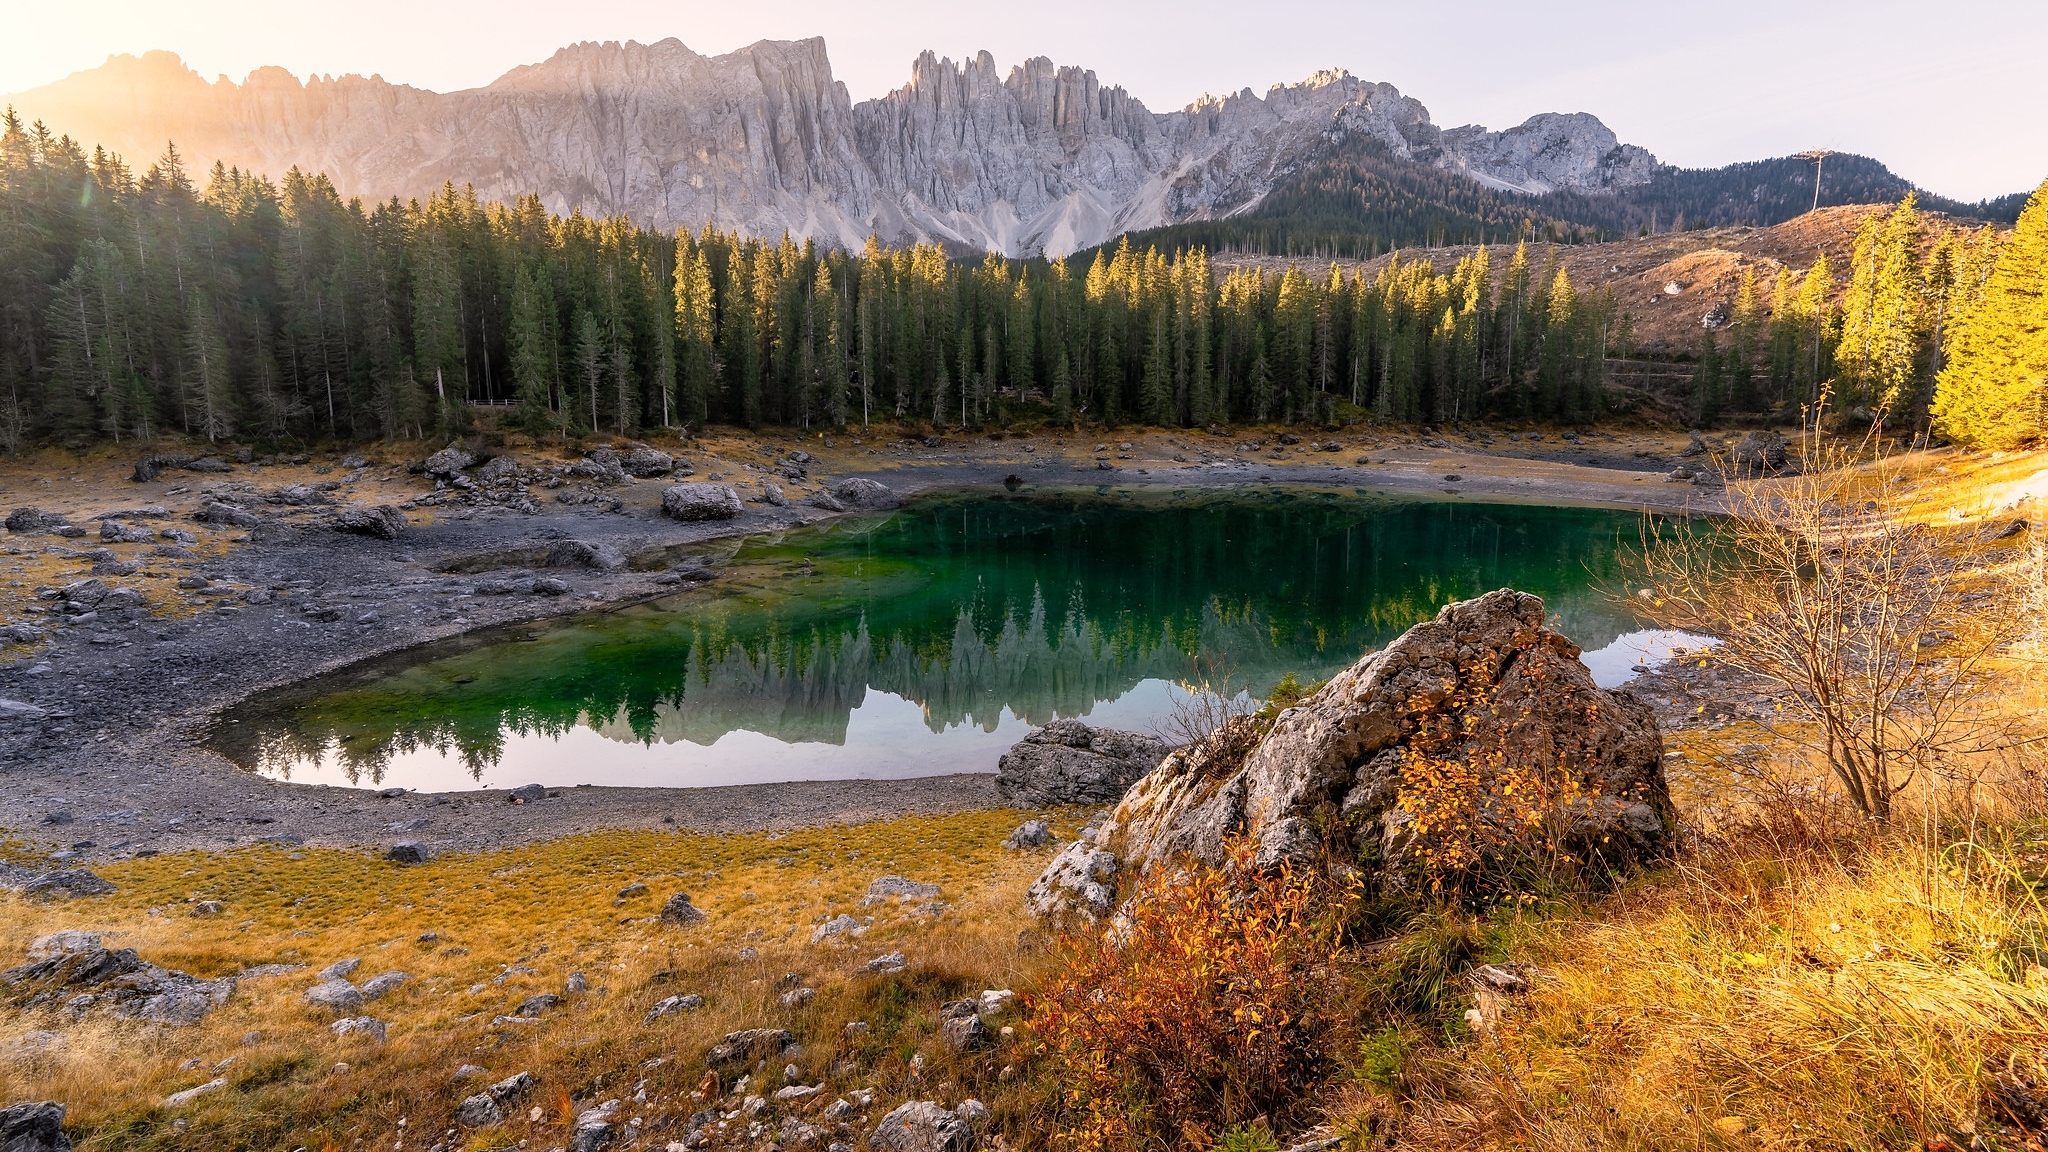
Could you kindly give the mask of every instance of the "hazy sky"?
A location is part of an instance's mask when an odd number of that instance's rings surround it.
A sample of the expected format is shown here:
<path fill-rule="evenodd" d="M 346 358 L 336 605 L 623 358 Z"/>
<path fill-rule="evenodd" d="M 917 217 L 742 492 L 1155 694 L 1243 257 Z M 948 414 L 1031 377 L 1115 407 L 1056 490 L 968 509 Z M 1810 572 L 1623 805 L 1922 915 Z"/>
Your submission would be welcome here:
<path fill-rule="evenodd" d="M 440 91 L 479 85 L 572 41 L 679 38 L 698 52 L 718 53 L 764 38 L 826 37 L 835 72 L 858 101 L 902 84 L 915 53 L 928 47 L 957 60 L 985 47 L 1005 66 L 1035 54 L 1090 68 L 1162 111 L 1206 93 L 1265 88 L 1330 66 L 1394 84 L 1427 104 L 1437 124 L 1506 127 L 1538 111 L 1590 111 L 1667 162 L 1701 167 L 1819 147 L 1870 154 L 1927 189 L 1968 199 L 2032 188 L 2048 175 L 2048 105 L 2040 79 L 2048 56 L 2048 1 L 1949 0 L 1933 5 L 1892 0 L 1735 0 L 1713 5 L 1584 0 L 1385 3 L 1381 0 L 1043 0 L 974 6 L 953 0 L 493 0 L 489 3 L 389 0 L 283 4 L 245 0 L 48 0 L 15 5 L 0 45 L 0 92 L 20 91 L 99 64 L 111 53 L 171 49 L 208 78 L 276 63 L 298 74 L 360 72 Z"/>

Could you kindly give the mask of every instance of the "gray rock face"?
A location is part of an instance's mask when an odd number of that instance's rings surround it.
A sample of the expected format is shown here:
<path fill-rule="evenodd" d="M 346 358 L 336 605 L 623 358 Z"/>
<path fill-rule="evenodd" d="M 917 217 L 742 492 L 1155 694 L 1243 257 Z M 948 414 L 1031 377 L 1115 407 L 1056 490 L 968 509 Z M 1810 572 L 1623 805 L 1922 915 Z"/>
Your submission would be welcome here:
<path fill-rule="evenodd" d="M 729 485 L 706 483 L 686 483 L 671 486 L 664 491 L 662 501 L 662 513 L 670 518 L 685 522 L 735 519 L 741 515 L 743 508 L 737 492 Z"/>
<path fill-rule="evenodd" d="M 974 1146 L 974 1134 L 968 1123 L 954 1113 L 931 1101 L 912 1101 L 899 1106 L 884 1117 L 869 1138 L 868 1148 L 881 1152 L 966 1152 Z"/>
<path fill-rule="evenodd" d="M 1656 855 L 1668 847 L 1675 820 L 1662 772 L 1662 738 L 1649 707 L 1628 692 L 1599 690 L 1569 639 L 1543 628 L 1544 606 L 1536 596 L 1505 590 L 1444 607 L 1434 620 L 1412 628 L 1383 651 L 1363 658 L 1301 704 L 1281 714 L 1267 734 L 1241 758 L 1218 754 L 1210 741 L 1176 752 L 1129 791 L 1093 839 L 1063 851 L 1029 891 L 1027 902 L 1040 914 L 1099 916 L 1116 897 L 1106 878 L 1182 856 L 1221 865 L 1228 836 L 1250 835 L 1263 865 L 1319 863 L 1325 851 L 1395 869 L 1410 859 L 1412 816 L 1401 807 L 1403 753 L 1426 720 L 1450 723 L 1461 740 L 1431 753 L 1460 759 L 1478 769 L 1482 793 L 1508 773 L 1536 768 L 1569 772 L 1579 794 L 1565 813 L 1567 837 L 1587 855 L 1620 860 Z"/>
<path fill-rule="evenodd" d="M 1121 798 L 1129 786 L 1158 766 L 1170 750 L 1162 740 L 1140 734 L 1092 727 L 1075 720 L 1057 720 L 1027 735 L 1000 758 L 996 787 L 1007 802 L 1022 807 L 1112 803 Z"/>
<path fill-rule="evenodd" d="M 49 1101 L 16 1104 L 0 1110 L 0 1152 L 71 1152 L 72 1144 L 62 1130 L 66 1109 L 63 1104 Z"/>
<path fill-rule="evenodd" d="M 1376 140 L 1396 156 L 1468 174 L 1497 188 L 1599 190 L 1647 181 L 1656 162 L 1587 115 L 1539 115 L 1506 132 L 1436 128 L 1423 105 L 1392 88 L 1330 70 L 1256 96 L 1249 88 L 1160 115 L 1090 71 L 1037 57 L 1004 71 L 987 52 L 957 64 L 926 51 L 911 65 L 908 85 L 857 105 L 833 75 L 823 40 L 766 41 L 710 58 L 671 38 L 654 44 L 578 43 L 483 87 L 444 95 L 356 76 L 301 82 L 280 68 L 258 69 L 241 84 L 210 84 L 168 53 L 114 57 L 101 67 L 9 98 L 25 117 L 131 156 L 153 155 L 174 138 L 198 169 L 217 160 L 275 174 L 294 166 L 329 173 L 344 196 L 425 196 L 446 182 L 474 183 L 481 198 L 507 201 L 532 191 L 555 213 L 626 214 L 661 230 L 715 223 L 771 238 L 784 232 L 857 251 L 871 232 L 890 243 L 925 241 L 963 250 L 1059 256 L 1134 229 L 1225 215 L 1257 203 L 1280 176 L 1326 143 L 1353 138 Z"/>
<path fill-rule="evenodd" d="M 228 1001 L 238 984 L 234 977 L 207 981 L 141 960 L 133 949 L 108 950 L 94 945 L 51 954 L 44 959 L 0 973 L 0 986 L 39 985 L 54 995 L 62 990 L 80 1010 L 105 1005 L 121 1018 L 174 1026 L 194 1025 Z"/>
<path fill-rule="evenodd" d="M 391 505 L 350 507 L 341 511 L 336 517 L 334 523 L 337 530 L 387 540 L 397 539 L 409 526 L 403 511 Z"/>

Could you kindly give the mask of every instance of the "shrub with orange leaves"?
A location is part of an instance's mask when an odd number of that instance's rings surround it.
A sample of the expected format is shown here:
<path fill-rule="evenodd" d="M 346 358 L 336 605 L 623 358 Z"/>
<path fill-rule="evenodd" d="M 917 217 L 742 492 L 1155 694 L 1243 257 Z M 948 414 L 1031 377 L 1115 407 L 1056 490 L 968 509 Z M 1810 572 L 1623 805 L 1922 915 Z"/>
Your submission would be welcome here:
<path fill-rule="evenodd" d="M 1493 697 L 1498 656 L 1490 655 L 1461 670 L 1458 687 L 1442 701 L 1411 700 L 1417 726 L 1401 753 L 1398 810 L 1404 819 L 1402 851 L 1433 892 L 1472 894 L 1519 886 L 1532 877 L 1558 878 L 1600 854 L 1600 846 L 1575 833 L 1597 805 L 1618 803 L 1588 785 L 1588 775 L 1599 772 L 1599 752 L 1582 736 L 1557 741 L 1558 724 L 1547 724 L 1551 739 L 1529 739 L 1526 730 L 1540 725 L 1528 706 L 1505 708 Z M 1570 726 L 1582 735 L 1596 730 L 1595 705 L 1588 705 L 1581 723 Z"/>
<path fill-rule="evenodd" d="M 1232 844 L 1226 868 L 1156 869 L 1142 880 L 1128 909 L 1107 934 L 1063 937 L 1055 976 L 1033 1000 L 1033 1021 L 1048 1074 L 1058 1082 L 1056 1148 L 1115 1150 L 1166 1145 L 1208 1147 L 1225 1128 L 1258 1122 L 1279 1131 L 1298 1119 L 1308 1095 L 1334 1069 L 1350 1021 L 1341 984 L 1346 958 L 1342 924 L 1357 893 L 1318 875 L 1289 870 L 1261 873 L 1252 865 L 1256 846 L 1248 841 Z"/>

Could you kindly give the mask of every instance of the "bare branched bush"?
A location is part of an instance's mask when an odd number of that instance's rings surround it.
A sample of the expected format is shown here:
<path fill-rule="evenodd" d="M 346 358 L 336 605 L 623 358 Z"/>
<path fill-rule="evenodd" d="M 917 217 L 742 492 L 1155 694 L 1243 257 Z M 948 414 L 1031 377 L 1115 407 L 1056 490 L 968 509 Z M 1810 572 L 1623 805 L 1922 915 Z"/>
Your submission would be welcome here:
<path fill-rule="evenodd" d="M 1173 700 L 1169 713 L 1162 723 L 1161 736 L 1173 744 L 1192 745 L 1220 731 L 1232 720 L 1255 712 L 1260 702 L 1251 696 L 1234 664 L 1226 656 L 1205 654 L 1196 658 L 1189 676 L 1178 682 L 1180 696 Z"/>
<path fill-rule="evenodd" d="M 1837 440 L 1809 428 L 1790 474 L 1773 478 L 1729 478 L 1724 518 L 1646 522 L 1640 546 L 1625 554 L 1623 570 L 1637 609 L 1659 626 L 1714 637 L 1711 659 L 1770 683 L 1778 696 L 1775 734 L 1815 754 L 1864 816 L 1888 821 L 1898 793 L 2010 742 L 2013 734 L 1984 691 L 1989 662 L 2031 627 L 1949 537 L 1905 515 L 1906 458 L 1876 430 L 1860 442 Z"/>

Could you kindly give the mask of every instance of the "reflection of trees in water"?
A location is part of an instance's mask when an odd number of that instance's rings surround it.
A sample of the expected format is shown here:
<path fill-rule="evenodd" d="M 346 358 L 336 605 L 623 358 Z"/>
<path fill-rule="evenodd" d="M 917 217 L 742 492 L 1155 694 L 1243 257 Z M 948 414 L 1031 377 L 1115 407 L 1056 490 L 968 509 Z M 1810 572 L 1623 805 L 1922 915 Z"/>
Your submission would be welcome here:
<path fill-rule="evenodd" d="M 1033 724 L 1086 713 L 1148 679 L 1186 679 L 1201 664 L 1232 669 L 1240 685 L 1261 693 L 1284 673 L 1323 677 L 1451 601 L 1508 584 L 1545 594 L 1566 632 L 1591 649 L 1622 630 L 1612 611 L 1584 586 L 1609 563 L 1621 513 L 1294 497 L 1126 506 L 1102 500 L 942 500 L 856 531 L 823 530 L 759 544 L 753 562 L 814 558 L 822 575 L 764 604 L 730 599 L 611 620 L 415 666 L 230 730 L 247 742 L 236 759 L 282 773 L 333 748 L 352 781 L 380 780 L 391 758 L 428 748 L 459 760 L 479 779 L 513 736 L 558 736 L 581 724 L 617 741 L 709 744 L 737 729 L 785 740 L 845 743 L 850 714 L 872 688 L 920 703 L 934 733 L 966 722 L 993 730 L 1005 707 Z"/>

